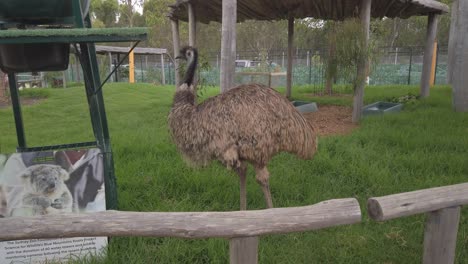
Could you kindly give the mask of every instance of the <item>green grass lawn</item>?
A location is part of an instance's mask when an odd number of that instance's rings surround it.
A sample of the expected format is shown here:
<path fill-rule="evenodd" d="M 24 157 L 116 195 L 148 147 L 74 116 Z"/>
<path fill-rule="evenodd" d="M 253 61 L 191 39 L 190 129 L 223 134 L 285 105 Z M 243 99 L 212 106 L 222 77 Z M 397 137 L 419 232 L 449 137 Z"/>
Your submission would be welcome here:
<path fill-rule="evenodd" d="M 380 223 L 369 220 L 365 206 L 367 198 L 420 189 L 466 182 L 468 174 L 468 114 L 451 112 L 451 91 L 447 86 L 431 89 L 431 98 L 405 106 L 404 111 L 398 114 L 365 118 L 360 128 L 349 135 L 321 138 L 317 155 L 310 161 L 300 160 L 289 154 L 282 154 L 275 157 L 270 163 L 272 197 L 276 207 L 303 206 L 334 198 L 357 197 L 363 211 L 363 223 L 310 232 L 265 236 L 259 240 L 259 263 L 421 263 L 425 215 L 403 218 Z M 148 85 L 111 84 L 104 87 L 105 99 L 115 161 L 120 209 L 131 211 L 230 211 L 239 209 L 239 188 L 237 176 L 215 163 L 205 169 L 193 169 L 186 166 L 168 136 L 167 119 L 174 88 Z M 79 87 L 64 89 L 48 89 L 48 98 L 41 103 L 23 108 L 28 146 L 34 146 L 88 141 L 93 139 L 84 89 Z M 82 261 L 96 263 L 228 263 L 228 241 L 223 239 L 188 240 L 169 238 L 133 238 L 112 238 L 106 259 Z M 11 109 L 2 109 L 0 113 L 0 151 L 4 153 L 13 152 L 17 143 Z M 365 102 L 369 103 L 419 91 L 413 86 L 367 87 Z M 458 236 L 456 262 L 468 264 L 468 211 L 463 209 Z M 247 188 L 249 209 L 263 209 L 265 205 L 260 187 L 256 184 L 250 168 Z M 351 105 L 351 97 L 334 98 L 330 97 L 309 98 L 307 86 L 294 89 L 293 96 L 297 99 L 315 100 L 320 104 L 329 103 Z M 216 94 L 216 88 L 206 88 L 204 95 L 208 96 Z"/>

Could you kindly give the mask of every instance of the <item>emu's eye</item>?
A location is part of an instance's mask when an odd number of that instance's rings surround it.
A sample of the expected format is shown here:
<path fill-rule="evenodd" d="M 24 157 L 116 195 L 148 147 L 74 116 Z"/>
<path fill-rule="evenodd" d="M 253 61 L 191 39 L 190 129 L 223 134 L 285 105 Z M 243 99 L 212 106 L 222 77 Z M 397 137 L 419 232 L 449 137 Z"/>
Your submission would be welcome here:
<path fill-rule="evenodd" d="M 43 181 L 46 181 L 46 178 L 42 178 L 39 180 Z"/>

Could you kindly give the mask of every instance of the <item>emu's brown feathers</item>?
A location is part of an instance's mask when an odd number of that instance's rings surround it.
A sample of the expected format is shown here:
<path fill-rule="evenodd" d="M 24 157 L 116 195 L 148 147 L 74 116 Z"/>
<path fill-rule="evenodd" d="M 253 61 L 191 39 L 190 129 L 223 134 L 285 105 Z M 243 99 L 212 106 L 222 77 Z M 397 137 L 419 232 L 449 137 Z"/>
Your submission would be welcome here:
<path fill-rule="evenodd" d="M 304 159 L 310 159 L 316 151 L 316 137 L 312 127 L 287 99 L 272 89 L 262 85 L 251 84 L 239 86 L 217 96 L 208 99 L 199 105 L 195 105 L 195 96 L 191 87 L 177 91 L 174 100 L 174 106 L 169 116 L 169 124 L 173 138 L 179 150 L 194 165 L 206 165 L 209 161 L 216 159 L 229 166 L 237 166 L 239 159 L 262 165 L 267 165 L 268 161 L 276 154 L 282 151 L 293 153 Z M 225 157 L 225 153 L 228 149 L 237 152 L 237 157 Z"/>

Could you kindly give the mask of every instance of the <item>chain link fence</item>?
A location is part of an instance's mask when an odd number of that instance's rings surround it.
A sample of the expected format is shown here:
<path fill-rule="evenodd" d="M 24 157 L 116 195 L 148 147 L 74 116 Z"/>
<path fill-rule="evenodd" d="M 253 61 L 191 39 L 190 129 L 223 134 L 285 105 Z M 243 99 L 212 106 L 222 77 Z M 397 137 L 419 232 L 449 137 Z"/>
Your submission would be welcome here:
<path fill-rule="evenodd" d="M 424 47 L 379 47 L 377 54 L 377 64 L 370 67 L 369 85 L 416 85 L 420 83 L 424 50 Z M 252 51 L 239 51 L 237 55 L 236 84 L 255 82 L 261 83 L 275 87 L 284 87 L 286 83 L 286 75 L 280 73 L 285 73 L 287 65 L 287 49 L 260 53 Z M 315 93 L 323 93 L 325 89 L 326 77 L 326 61 L 329 51 L 325 48 L 316 50 L 302 50 L 298 49 L 294 51 L 293 72 L 293 85 L 308 85 Z M 135 55 L 135 82 L 175 85 L 175 71 L 172 59 L 168 56 L 164 56 L 164 69 L 159 55 Z M 220 62 L 220 52 L 211 52 L 202 55 L 202 60 L 210 66 L 200 71 L 200 81 L 205 85 L 219 86 Z M 435 78 L 435 84 L 446 84 L 447 58 L 448 51 L 447 47 L 437 47 Z M 335 82 L 333 93 L 342 93 L 350 89 L 345 86 L 350 86 L 354 76 L 353 74 L 343 75 L 338 68 L 338 77 Z M 65 74 L 67 81 L 78 82 L 84 82 L 81 70 L 75 59 L 71 58 L 69 67 Z M 116 56 L 112 65 L 108 56 L 99 55 L 98 57 L 102 81 L 109 74 L 111 69 L 116 63 Z M 119 70 L 110 78 L 110 82 L 128 82 L 128 61 L 124 61 Z M 272 76 L 266 74 L 255 74 L 260 72 L 267 73 L 277 73 Z M 245 62 L 249 62 L 249 65 L 241 65 Z"/>

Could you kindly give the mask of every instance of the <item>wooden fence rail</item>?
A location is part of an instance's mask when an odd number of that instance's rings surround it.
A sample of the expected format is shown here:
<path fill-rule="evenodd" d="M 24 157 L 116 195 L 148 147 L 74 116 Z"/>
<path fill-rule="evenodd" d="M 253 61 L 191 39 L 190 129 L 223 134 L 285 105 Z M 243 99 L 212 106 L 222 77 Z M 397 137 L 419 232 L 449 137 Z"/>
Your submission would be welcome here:
<path fill-rule="evenodd" d="M 79 237 L 110 236 L 178 237 L 191 239 L 217 237 L 230 238 L 230 263 L 257 263 L 258 255 L 258 241 L 256 237 L 262 235 L 308 231 L 329 227 L 357 223 L 361 221 L 361 211 L 357 200 L 353 198 L 329 200 L 313 205 L 300 207 L 278 208 L 262 210 L 226 212 L 134 212 L 108 211 L 96 213 L 55 215 L 31 217 L 13 217 L 0 219 L 0 241 L 25 239 Z M 367 203 L 369 216 L 376 221 L 383 221 L 427 212 L 427 217 L 424 236 L 423 264 L 441 263 L 448 264 L 454 262 L 457 236 L 461 206 L 468 204 L 468 183 L 459 184 L 385 196 L 370 198 Z"/>
<path fill-rule="evenodd" d="M 361 213 L 358 201 L 353 198 L 328 200 L 314 205 L 299 207 L 277 208 L 262 210 L 223 212 L 137 212 L 107 211 L 95 213 L 53 215 L 30 217 L 13 217 L 0 219 L 0 241 L 26 239 L 80 237 L 109 236 L 135 236 L 158 237 L 201 238 L 220 237 L 230 239 L 230 255 L 231 263 L 257 263 L 258 247 L 254 237 L 261 235 L 308 231 L 341 225 L 357 223 L 361 221 Z M 245 245 L 253 245 L 253 248 L 245 248 Z"/>
<path fill-rule="evenodd" d="M 454 263 L 457 236 L 460 214 L 460 206 L 468 204 L 468 183 L 464 183 L 455 185 L 440 187 L 378 197 L 370 198 L 367 203 L 369 216 L 376 221 L 381 221 L 423 213 L 427 213 L 427 218 L 425 226 L 423 264 L 430 264 L 443 263 L 445 264 Z"/>

